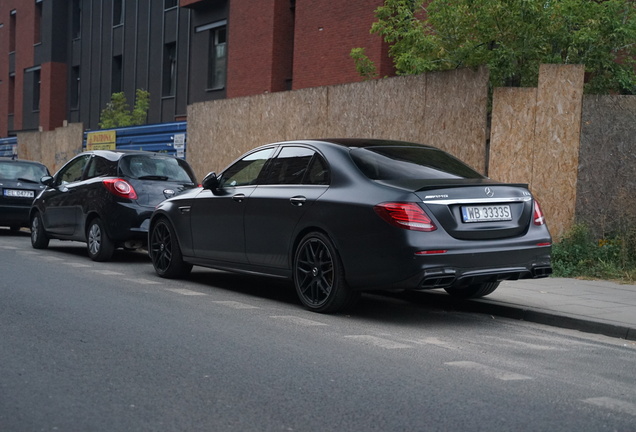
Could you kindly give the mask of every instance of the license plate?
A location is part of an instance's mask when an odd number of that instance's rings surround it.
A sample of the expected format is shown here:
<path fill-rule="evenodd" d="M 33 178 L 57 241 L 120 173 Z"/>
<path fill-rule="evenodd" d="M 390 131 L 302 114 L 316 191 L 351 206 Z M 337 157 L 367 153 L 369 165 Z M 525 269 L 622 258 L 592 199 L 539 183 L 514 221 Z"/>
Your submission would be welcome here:
<path fill-rule="evenodd" d="M 34 198 L 34 191 L 20 190 L 5 189 L 4 192 L 4 196 L 10 197 L 27 198 Z"/>
<path fill-rule="evenodd" d="M 465 206 L 461 208 L 462 212 L 463 221 L 467 223 L 477 222 L 506 221 L 512 220 L 512 216 L 509 205 L 498 205 L 494 206 L 488 205 L 482 206 Z"/>

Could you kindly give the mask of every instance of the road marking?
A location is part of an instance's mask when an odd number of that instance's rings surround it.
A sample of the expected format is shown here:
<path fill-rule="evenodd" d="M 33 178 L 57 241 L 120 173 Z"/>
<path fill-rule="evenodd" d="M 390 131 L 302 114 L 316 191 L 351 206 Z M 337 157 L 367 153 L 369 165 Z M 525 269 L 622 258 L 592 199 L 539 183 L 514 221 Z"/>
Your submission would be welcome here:
<path fill-rule="evenodd" d="M 235 309 L 258 309 L 258 307 L 243 303 L 234 301 L 213 301 L 213 303 L 215 303 Z"/>
<path fill-rule="evenodd" d="M 636 417 L 636 404 L 631 403 L 624 401 L 607 397 L 600 397 L 596 398 L 591 398 L 583 400 L 583 402 L 604 408 L 608 409 L 612 411 L 619 412 L 631 415 Z"/>
<path fill-rule="evenodd" d="M 69 263 L 65 263 L 69 266 L 76 268 L 82 268 L 93 267 L 89 264 L 87 264 L 70 262 Z"/>
<path fill-rule="evenodd" d="M 153 280 L 151 280 L 140 278 L 124 278 L 123 280 L 140 284 L 149 285 L 154 285 L 161 284 L 161 282 Z"/>
<path fill-rule="evenodd" d="M 64 261 L 64 259 L 58 257 L 52 256 L 44 256 L 41 258 L 44 262 L 45 261 L 53 262 Z"/>
<path fill-rule="evenodd" d="M 35 251 L 23 250 L 19 250 L 18 253 L 28 255 L 40 255 L 40 252 Z"/>
<path fill-rule="evenodd" d="M 294 324 L 302 326 L 323 326 L 328 324 L 319 322 L 298 317 L 294 316 L 269 316 L 272 318 L 282 320 L 287 322 L 291 324 Z"/>
<path fill-rule="evenodd" d="M 190 290 L 184 289 L 176 289 L 168 288 L 165 290 L 170 291 L 179 294 L 188 296 L 207 295 L 204 293 L 198 292 Z"/>
<path fill-rule="evenodd" d="M 448 362 L 444 364 L 460 368 L 477 371 L 491 377 L 505 381 L 520 380 L 528 380 L 533 378 L 528 376 L 522 375 L 496 368 L 484 365 L 479 363 L 468 361 L 460 361 L 456 362 Z"/>
<path fill-rule="evenodd" d="M 100 274 L 109 276 L 114 275 L 120 276 L 124 274 L 123 273 L 107 270 L 92 270 L 95 272 L 100 273 Z"/>
<path fill-rule="evenodd" d="M 379 347 L 387 349 L 397 349 L 412 348 L 412 346 L 387 339 L 369 335 L 349 335 L 344 338 L 350 339 L 361 342 L 365 344 L 370 344 Z"/>
<path fill-rule="evenodd" d="M 452 350 L 456 350 L 458 348 L 451 345 L 447 342 L 441 340 L 435 337 L 430 337 L 421 339 L 413 340 L 408 340 L 406 341 L 414 343 L 418 345 L 432 345 L 443 348 Z"/>
<path fill-rule="evenodd" d="M 9 246 L 0 246 L 1 249 L 13 250 L 17 250 L 18 249 L 17 247 Z"/>

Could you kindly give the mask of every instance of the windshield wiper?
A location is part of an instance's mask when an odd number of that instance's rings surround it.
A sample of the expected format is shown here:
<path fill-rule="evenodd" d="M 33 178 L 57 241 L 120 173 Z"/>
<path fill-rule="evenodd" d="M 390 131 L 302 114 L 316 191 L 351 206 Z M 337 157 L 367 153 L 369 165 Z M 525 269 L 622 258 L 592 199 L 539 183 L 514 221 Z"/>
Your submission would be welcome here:
<path fill-rule="evenodd" d="M 138 179 L 143 180 L 160 180 L 165 181 L 169 179 L 169 177 L 168 176 L 152 175 L 144 175 L 146 176 L 142 176 L 138 177 Z"/>
<path fill-rule="evenodd" d="M 40 182 L 32 179 L 24 178 L 21 177 L 16 180 L 30 183 L 34 183 L 36 184 Z"/>

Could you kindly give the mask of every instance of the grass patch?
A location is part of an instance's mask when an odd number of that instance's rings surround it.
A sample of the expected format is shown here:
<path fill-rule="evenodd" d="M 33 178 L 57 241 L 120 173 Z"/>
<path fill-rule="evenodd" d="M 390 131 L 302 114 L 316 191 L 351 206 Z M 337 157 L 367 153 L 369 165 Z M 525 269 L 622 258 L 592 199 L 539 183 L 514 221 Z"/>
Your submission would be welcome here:
<path fill-rule="evenodd" d="M 613 280 L 625 283 L 636 283 L 636 228 L 632 228 L 624 233 L 614 235 L 600 239 L 594 239 L 586 225 L 579 224 L 574 226 L 565 236 L 553 245 L 552 254 L 553 276 L 560 277 L 587 278 Z"/>

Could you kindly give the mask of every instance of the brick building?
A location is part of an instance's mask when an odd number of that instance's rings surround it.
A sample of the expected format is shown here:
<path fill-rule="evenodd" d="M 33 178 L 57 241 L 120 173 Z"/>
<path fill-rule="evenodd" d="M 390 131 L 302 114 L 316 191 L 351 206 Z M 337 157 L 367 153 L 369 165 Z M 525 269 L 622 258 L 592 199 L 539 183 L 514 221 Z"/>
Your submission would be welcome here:
<path fill-rule="evenodd" d="M 359 81 L 359 77 L 349 56 L 352 47 L 365 47 L 370 58 L 376 62 L 381 76 L 391 75 L 393 70 L 385 45 L 378 36 L 369 33 L 376 8 L 383 0 L 9 0 L 0 0 L 0 137 L 12 136 L 21 131 L 56 129 L 66 122 L 82 122 L 87 129 L 97 129 L 100 114 L 113 93 L 123 91 L 132 105 L 136 89 L 147 89 L 152 97 L 147 123 L 159 123 L 185 119 L 188 105 L 196 102 Z"/>

